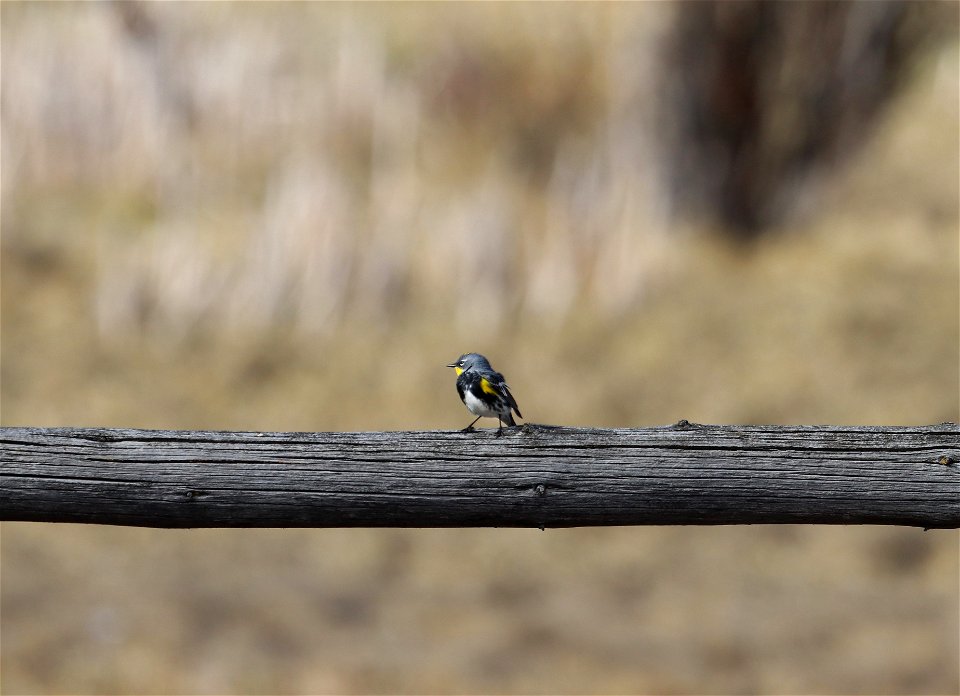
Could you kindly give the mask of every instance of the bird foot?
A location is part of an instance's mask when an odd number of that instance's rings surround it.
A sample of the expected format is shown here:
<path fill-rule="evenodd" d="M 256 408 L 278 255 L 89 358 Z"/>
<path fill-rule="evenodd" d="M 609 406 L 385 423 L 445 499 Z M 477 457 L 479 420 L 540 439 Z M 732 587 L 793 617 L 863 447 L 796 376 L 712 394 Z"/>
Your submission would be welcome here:
<path fill-rule="evenodd" d="M 475 428 L 471 425 L 459 431 L 462 433 L 467 433 L 474 432 Z"/>

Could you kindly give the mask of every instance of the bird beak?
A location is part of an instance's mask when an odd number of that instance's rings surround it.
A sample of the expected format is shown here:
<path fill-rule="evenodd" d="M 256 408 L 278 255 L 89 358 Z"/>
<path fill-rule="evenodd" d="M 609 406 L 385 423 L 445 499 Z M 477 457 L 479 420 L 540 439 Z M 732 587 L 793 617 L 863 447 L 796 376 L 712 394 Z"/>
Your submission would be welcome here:
<path fill-rule="evenodd" d="M 454 368 L 456 367 L 456 363 L 453 363 L 446 365 L 448 368 Z"/>

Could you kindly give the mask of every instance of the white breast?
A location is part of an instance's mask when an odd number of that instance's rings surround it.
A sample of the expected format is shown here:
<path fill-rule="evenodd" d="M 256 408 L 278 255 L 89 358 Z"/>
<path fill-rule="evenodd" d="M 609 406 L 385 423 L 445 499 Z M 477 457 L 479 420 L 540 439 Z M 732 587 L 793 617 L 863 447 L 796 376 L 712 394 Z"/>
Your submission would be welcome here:
<path fill-rule="evenodd" d="M 490 417 L 497 417 L 497 412 L 491 409 L 483 402 L 474 396 L 471 392 L 467 391 L 464 396 L 464 400 L 465 404 L 470 411 L 477 416 Z"/>

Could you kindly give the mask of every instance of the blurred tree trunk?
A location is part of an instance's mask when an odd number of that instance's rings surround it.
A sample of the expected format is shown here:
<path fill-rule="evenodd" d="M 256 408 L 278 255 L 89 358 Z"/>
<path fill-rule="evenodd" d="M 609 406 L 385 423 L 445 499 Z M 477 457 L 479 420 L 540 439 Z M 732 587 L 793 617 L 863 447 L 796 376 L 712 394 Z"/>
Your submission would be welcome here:
<path fill-rule="evenodd" d="M 755 238 L 794 208 L 805 186 L 826 170 L 818 165 L 834 164 L 864 140 L 881 110 L 901 84 L 915 55 L 933 40 L 957 29 L 957 3 L 899 2 L 771 2 L 748 0 L 733 2 L 683 2 L 678 5 L 672 31 L 668 38 L 661 106 L 668 188 L 672 209 L 712 219 L 741 239 Z"/>

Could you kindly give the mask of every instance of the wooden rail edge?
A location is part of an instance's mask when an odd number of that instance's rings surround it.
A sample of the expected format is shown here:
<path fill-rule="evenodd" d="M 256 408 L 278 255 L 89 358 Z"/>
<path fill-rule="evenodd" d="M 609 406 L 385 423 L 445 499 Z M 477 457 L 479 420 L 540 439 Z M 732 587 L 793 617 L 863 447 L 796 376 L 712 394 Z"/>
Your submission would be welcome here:
<path fill-rule="evenodd" d="M 470 433 L 440 432 L 275 433 L 0 427 L 0 521 L 68 522 L 168 528 L 219 527 L 550 527 L 625 525 L 716 525 L 772 523 L 905 525 L 927 528 L 960 528 L 960 427 L 953 423 L 911 427 L 767 426 L 707 426 L 682 421 L 672 426 L 637 429 L 584 429 L 527 424 L 506 430 L 500 438 L 490 429 Z"/>

